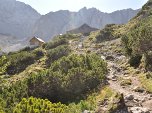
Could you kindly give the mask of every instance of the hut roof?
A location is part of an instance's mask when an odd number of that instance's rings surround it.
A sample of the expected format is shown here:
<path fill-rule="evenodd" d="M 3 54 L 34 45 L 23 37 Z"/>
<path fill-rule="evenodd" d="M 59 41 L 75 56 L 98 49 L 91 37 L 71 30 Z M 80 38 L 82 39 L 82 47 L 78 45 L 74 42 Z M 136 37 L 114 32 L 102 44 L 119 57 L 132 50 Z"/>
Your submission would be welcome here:
<path fill-rule="evenodd" d="M 45 43 L 46 42 L 42 40 L 42 39 L 35 36 L 35 38 L 34 36 L 31 40 L 34 38 L 41 42 Z"/>

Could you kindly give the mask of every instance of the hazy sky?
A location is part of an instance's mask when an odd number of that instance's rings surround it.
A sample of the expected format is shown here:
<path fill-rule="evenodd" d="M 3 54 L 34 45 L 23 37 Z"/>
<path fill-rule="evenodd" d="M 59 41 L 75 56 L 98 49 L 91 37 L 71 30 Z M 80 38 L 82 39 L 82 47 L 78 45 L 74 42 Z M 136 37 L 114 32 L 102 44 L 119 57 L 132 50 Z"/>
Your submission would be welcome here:
<path fill-rule="evenodd" d="M 102 11 L 103 12 L 112 12 L 117 10 L 129 8 L 136 9 L 140 8 L 149 0 L 18 0 L 16 1 L 21 1 L 25 3 L 30 5 L 40 13 L 43 14 L 45 14 L 51 11 L 57 11 L 62 9 L 63 10 L 77 11 L 82 8 L 86 6 L 87 8 L 91 8 L 94 7 Z"/>

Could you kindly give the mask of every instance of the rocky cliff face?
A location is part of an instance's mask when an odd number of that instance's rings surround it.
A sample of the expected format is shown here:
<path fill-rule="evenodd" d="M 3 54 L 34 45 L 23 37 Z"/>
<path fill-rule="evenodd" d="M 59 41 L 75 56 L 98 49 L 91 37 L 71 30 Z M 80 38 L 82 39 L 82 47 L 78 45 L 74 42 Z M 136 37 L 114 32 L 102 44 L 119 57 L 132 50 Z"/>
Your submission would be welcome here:
<path fill-rule="evenodd" d="M 66 10 L 62 10 L 55 12 L 51 12 L 47 14 L 42 16 L 37 22 L 33 30 L 33 34 L 31 35 L 35 35 L 41 37 L 46 41 L 50 40 L 53 36 L 60 34 L 64 34 L 65 32 L 78 27 L 84 24 L 85 23 L 92 27 L 97 28 L 99 29 L 104 28 L 105 25 L 110 24 L 122 24 L 127 23 L 130 19 L 136 15 L 139 10 L 126 9 L 124 10 L 116 11 L 112 13 L 104 13 L 100 11 L 95 8 L 86 9 L 85 7 L 83 8 L 77 12 L 71 12 Z"/>
<path fill-rule="evenodd" d="M 14 36 L 21 39 L 26 38 L 31 35 L 31 31 L 33 28 L 33 26 L 38 19 L 40 18 L 40 14 L 33 9 L 32 7 L 21 2 L 19 2 L 15 0 L 0 0 L 0 33 L 7 34 Z"/>

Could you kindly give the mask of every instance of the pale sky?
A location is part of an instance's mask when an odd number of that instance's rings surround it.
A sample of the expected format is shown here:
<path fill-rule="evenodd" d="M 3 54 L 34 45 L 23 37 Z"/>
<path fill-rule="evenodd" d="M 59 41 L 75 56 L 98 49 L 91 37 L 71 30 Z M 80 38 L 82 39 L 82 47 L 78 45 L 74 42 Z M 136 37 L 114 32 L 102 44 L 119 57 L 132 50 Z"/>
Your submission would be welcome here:
<path fill-rule="evenodd" d="M 90 8 L 94 7 L 98 9 L 103 12 L 112 12 L 118 10 L 129 8 L 136 9 L 140 8 L 149 0 L 18 0 L 16 1 L 20 1 L 30 5 L 40 13 L 43 14 L 45 14 L 51 11 L 66 10 L 74 11 L 78 11 L 80 9 L 84 7 Z"/>

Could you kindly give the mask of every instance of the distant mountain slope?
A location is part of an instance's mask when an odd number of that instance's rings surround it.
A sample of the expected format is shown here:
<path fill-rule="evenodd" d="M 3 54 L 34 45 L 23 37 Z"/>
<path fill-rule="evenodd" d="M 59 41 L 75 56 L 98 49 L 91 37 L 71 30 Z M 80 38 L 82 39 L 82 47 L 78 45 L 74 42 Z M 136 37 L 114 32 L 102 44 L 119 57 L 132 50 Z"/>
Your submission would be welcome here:
<path fill-rule="evenodd" d="M 77 12 L 71 12 L 67 10 L 62 10 L 55 12 L 51 12 L 45 15 L 41 16 L 41 17 L 37 22 L 35 25 L 32 36 L 33 35 L 35 35 L 41 37 L 46 41 L 50 40 L 53 36 L 63 33 L 65 33 L 65 32 L 78 27 L 85 23 L 92 27 L 100 29 L 100 28 L 104 28 L 105 25 L 110 24 L 121 24 L 126 23 L 137 14 L 139 10 L 126 9 L 124 10 L 116 11 L 112 13 L 108 14 L 109 13 L 104 13 L 94 8 L 86 9 L 88 8 L 83 8 Z"/>
<path fill-rule="evenodd" d="M 76 34 L 81 33 L 85 35 L 89 34 L 90 32 L 98 30 L 97 28 L 93 28 L 87 25 L 88 24 L 84 24 L 82 25 L 78 28 L 68 31 L 67 32 L 67 33 Z"/>
<path fill-rule="evenodd" d="M 14 0 L 0 0 L 0 33 L 7 34 L 14 36 L 21 39 L 26 38 L 31 34 L 31 30 L 33 29 L 33 26 L 38 19 L 39 19 L 41 15 L 35 10 L 30 6 L 18 1 Z"/>
<path fill-rule="evenodd" d="M 12 51 L 16 51 L 26 46 L 27 44 L 24 42 L 26 41 L 20 40 L 17 38 L 13 36 L 6 34 L 0 34 L 0 48 L 3 52 L 7 53 Z"/>

